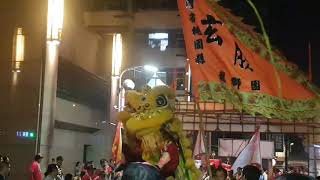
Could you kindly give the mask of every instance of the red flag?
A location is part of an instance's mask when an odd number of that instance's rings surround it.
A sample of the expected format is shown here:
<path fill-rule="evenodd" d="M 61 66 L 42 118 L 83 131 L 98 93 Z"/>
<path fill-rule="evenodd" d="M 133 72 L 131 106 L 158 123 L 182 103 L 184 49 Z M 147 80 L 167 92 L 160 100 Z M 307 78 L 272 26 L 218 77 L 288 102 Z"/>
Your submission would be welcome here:
<path fill-rule="evenodd" d="M 116 163 L 117 164 L 121 162 L 122 158 L 122 135 L 121 133 L 122 123 L 118 123 L 115 136 L 112 148 L 112 155 L 113 159 Z"/>
<path fill-rule="evenodd" d="M 244 36 L 241 41 L 234 34 L 229 31 L 229 27 L 236 29 L 225 22 L 208 5 L 206 0 L 178 0 L 179 11 L 182 21 L 187 54 L 191 65 L 194 94 L 204 100 L 213 100 L 219 102 L 227 101 L 240 110 L 244 110 L 252 114 L 258 113 L 270 118 L 289 119 L 298 118 L 302 119 L 320 116 L 320 99 L 314 91 L 308 86 L 301 84 L 290 76 L 288 70 L 283 66 L 282 61 L 278 58 L 276 62 L 269 62 L 267 56 L 256 53 L 255 49 L 250 48 L 243 42 Z M 249 37 L 249 41 L 258 41 L 253 38 Z M 213 6 L 218 6 L 216 3 L 212 2 Z"/>
<path fill-rule="evenodd" d="M 237 168 L 240 167 L 242 168 L 247 165 L 253 164 L 261 166 L 262 164 L 261 154 L 260 147 L 260 133 L 259 129 L 257 129 L 246 147 L 244 148 L 237 158 L 232 167 L 233 172 L 237 173 Z"/>
<path fill-rule="evenodd" d="M 231 170 L 232 166 L 231 165 L 224 163 L 222 163 L 221 166 L 227 171 L 231 171 L 232 169 Z"/>
<path fill-rule="evenodd" d="M 217 168 L 222 165 L 222 163 L 220 159 L 210 159 L 209 162 L 210 160 L 210 165 L 216 168 Z"/>
<path fill-rule="evenodd" d="M 209 162 L 210 160 L 210 165 L 215 167 L 216 169 L 220 166 L 226 170 L 226 171 L 230 171 L 231 169 L 231 165 L 224 163 L 222 163 L 220 159 L 210 159 Z"/>

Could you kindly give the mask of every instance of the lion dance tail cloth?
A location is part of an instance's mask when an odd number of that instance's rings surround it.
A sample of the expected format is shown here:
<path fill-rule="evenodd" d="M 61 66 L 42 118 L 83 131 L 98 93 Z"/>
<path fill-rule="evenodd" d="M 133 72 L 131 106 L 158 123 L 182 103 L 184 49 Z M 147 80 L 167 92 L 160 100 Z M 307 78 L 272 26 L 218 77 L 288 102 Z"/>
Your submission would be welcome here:
<path fill-rule="evenodd" d="M 118 114 L 118 120 L 123 123 L 124 132 L 123 137 L 123 152 L 127 166 L 124 172 L 123 179 L 155 179 L 169 179 L 171 178 L 185 180 L 198 179 L 200 172 L 196 169 L 194 161 L 192 158 L 191 144 L 183 131 L 181 121 L 174 116 L 175 98 L 174 92 L 168 86 L 159 86 L 152 88 L 144 88 L 141 92 L 133 91 L 126 92 L 126 106 L 124 110 Z"/>

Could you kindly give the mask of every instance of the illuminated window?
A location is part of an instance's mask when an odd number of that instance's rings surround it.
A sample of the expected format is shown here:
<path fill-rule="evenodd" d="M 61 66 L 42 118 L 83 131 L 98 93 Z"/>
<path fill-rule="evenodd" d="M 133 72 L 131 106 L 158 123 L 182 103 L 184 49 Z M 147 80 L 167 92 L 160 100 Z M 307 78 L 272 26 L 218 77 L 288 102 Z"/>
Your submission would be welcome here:
<path fill-rule="evenodd" d="M 150 34 L 149 35 L 149 43 L 148 43 L 150 47 L 155 48 L 160 48 L 160 51 L 165 51 L 167 47 L 169 42 L 168 41 L 168 33 L 152 33 Z"/>

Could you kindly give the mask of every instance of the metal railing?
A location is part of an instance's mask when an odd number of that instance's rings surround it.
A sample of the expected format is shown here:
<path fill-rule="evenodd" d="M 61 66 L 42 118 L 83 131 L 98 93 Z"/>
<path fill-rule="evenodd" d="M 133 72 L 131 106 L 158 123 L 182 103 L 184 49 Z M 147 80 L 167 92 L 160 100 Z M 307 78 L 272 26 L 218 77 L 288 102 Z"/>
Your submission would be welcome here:
<path fill-rule="evenodd" d="M 220 103 L 211 101 L 209 102 L 199 101 L 200 112 L 202 113 L 202 117 L 206 124 L 226 125 L 230 126 L 230 133 L 231 131 L 231 125 L 238 125 L 242 126 L 242 132 L 246 125 L 266 126 L 267 131 L 271 131 L 270 128 L 272 126 L 278 127 L 280 131 L 277 133 L 294 133 L 309 134 L 313 134 L 312 128 L 320 128 L 320 123 L 316 119 L 296 120 L 289 121 L 276 119 L 267 118 L 260 115 L 253 116 L 245 112 L 241 112 L 235 108 L 232 104 L 226 103 Z M 176 115 L 179 116 L 184 123 L 189 123 L 199 125 L 200 119 L 199 111 L 197 106 L 195 97 L 191 97 L 189 102 L 188 99 L 188 95 L 180 95 L 175 99 L 177 99 L 175 109 L 176 107 Z M 304 127 L 306 132 L 300 131 L 301 127 Z M 292 131 L 287 130 L 289 125 Z"/>

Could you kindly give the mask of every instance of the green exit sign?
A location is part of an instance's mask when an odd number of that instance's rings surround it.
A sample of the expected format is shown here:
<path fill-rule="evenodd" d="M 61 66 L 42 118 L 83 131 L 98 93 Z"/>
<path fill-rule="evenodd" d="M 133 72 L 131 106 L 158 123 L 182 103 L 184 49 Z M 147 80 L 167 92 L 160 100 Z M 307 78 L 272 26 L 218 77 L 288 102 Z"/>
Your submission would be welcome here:
<path fill-rule="evenodd" d="M 17 137 L 22 138 L 31 139 L 35 139 L 36 137 L 36 133 L 32 131 L 17 131 L 16 134 Z"/>

